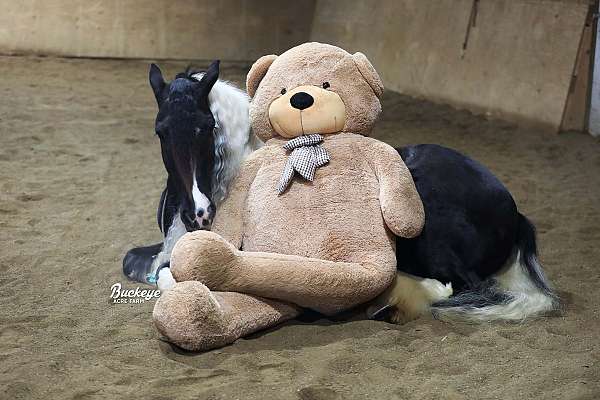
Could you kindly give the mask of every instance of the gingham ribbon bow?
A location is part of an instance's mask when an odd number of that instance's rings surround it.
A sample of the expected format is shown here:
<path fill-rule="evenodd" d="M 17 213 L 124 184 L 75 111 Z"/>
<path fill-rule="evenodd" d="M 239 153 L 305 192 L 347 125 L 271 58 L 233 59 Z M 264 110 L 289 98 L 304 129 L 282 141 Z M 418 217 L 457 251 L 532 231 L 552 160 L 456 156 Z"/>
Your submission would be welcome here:
<path fill-rule="evenodd" d="M 322 136 L 318 134 L 313 134 L 309 135 L 303 135 L 290 140 L 282 147 L 292 153 L 289 156 L 277 188 L 280 196 L 288 188 L 296 172 L 309 181 L 313 180 L 317 168 L 322 166 L 329 162 L 330 156 L 324 148 L 319 144 L 324 140 Z"/>

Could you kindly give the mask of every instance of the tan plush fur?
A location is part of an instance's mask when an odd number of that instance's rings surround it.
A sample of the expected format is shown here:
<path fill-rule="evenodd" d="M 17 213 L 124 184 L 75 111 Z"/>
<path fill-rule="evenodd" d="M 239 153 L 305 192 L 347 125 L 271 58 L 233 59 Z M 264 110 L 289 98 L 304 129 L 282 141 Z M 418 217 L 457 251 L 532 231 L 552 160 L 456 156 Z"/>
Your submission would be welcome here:
<path fill-rule="evenodd" d="M 382 90 L 381 81 L 366 58 L 350 54 L 337 47 L 315 43 L 308 43 L 292 49 L 273 60 L 259 59 L 261 65 L 251 70 L 248 77 L 249 91 L 256 90 L 251 109 L 252 128 L 255 134 L 267 141 L 264 147 L 251 154 L 242 167 L 216 217 L 212 232 L 200 231 L 187 234 L 177 242 L 171 257 L 171 271 L 178 283 L 157 302 L 154 313 L 155 326 L 171 341 L 188 349 L 207 349 L 233 342 L 238 337 L 296 316 L 299 306 L 333 314 L 371 300 L 386 289 L 395 277 L 396 267 L 394 234 L 407 238 L 419 235 L 424 223 L 423 207 L 410 174 L 397 152 L 388 145 L 367 137 L 381 109 L 378 97 Z M 269 107 L 281 94 L 282 87 L 290 90 L 303 85 L 323 86 L 322 82 L 329 82 L 331 90 L 339 95 L 345 107 L 345 124 L 341 131 L 325 135 L 322 145 L 330 155 L 331 162 L 317 169 L 314 180 L 310 182 L 296 176 L 288 189 L 279 196 L 276 187 L 289 154 L 282 147 L 287 140 L 277 136 L 269 121 Z M 216 301 L 211 296 L 210 290 L 221 291 Z M 300 130 L 291 132 L 291 137 L 306 133 Z M 319 107 L 319 96 L 315 96 L 315 107 Z"/>
<path fill-rule="evenodd" d="M 323 134 L 340 132 L 345 125 L 346 111 L 345 105 L 339 95 L 335 92 L 311 85 L 303 85 L 288 91 L 272 102 L 269 108 L 269 120 L 274 130 L 281 136 L 285 138 L 292 138 L 298 136 L 298 132 L 309 134 L 316 132 Z M 300 92 L 307 93 L 312 96 L 316 105 L 303 110 L 298 109 L 290 106 L 290 100 L 295 94 Z"/>
<path fill-rule="evenodd" d="M 162 294 L 160 299 L 161 307 L 155 307 L 153 315 L 156 326 L 170 341 L 187 350 L 202 350 L 224 346 L 234 341 L 238 338 L 256 331 L 256 326 L 271 326 L 296 316 L 300 313 L 300 309 L 292 305 L 232 292 L 212 292 L 204 285 L 197 281 L 185 281 L 177 284 L 170 290 Z"/>
<path fill-rule="evenodd" d="M 268 70 L 257 86 L 253 71 L 262 72 L 262 68 L 251 68 L 247 81 L 250 87 L 257 87 L 250 106 L 250 115 L 252 127 L 255 134 L 264 141 L 277 136 L 269 120 L 268 113 L 271 102 L 281 96 L 281 89 L 291 90 L 301 85 L 313 85 L 321 88 L 324 81 L 330 84 L 330 90 L 338 94 L 342 99 L 346 107 L 346 122 L 341 132 L 369 135 L 381 111 L 379 97 L 383 91 L 383 86 L 377 73 L 362 53 L 351 54 L 337 47 L 325 44 L 311 42 L 292 48 L 276 58 L 271 57 L 267 60 L 272 62 Z"/>

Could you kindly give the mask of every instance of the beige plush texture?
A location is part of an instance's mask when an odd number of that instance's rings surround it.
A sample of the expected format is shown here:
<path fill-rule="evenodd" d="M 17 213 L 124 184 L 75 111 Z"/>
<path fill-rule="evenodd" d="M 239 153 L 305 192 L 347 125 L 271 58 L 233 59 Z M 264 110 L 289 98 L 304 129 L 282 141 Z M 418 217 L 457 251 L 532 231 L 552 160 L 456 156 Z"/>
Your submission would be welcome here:
<path fill-rule="evenodd" d="M 253 97 L 261 81 L 269 68 L 273 62 L 277 57 L 276 55 L 265 55 L 258 59 L 252 66 L 247 76 L 246 83 L 247 91 L 250 97 Z"/>
<path fill-rule="evenodd" d="M 157 329 L 170 341 L 187 350 L 196 351 L 225 346 L 239 338 L 255 331 L 257 326 L 271 326 L 286 320 L 293 318 L 299 314 L 300 309 L 291 305 L 234 292 L 212 292 L 204 285 L 197 281 L 185 281 L 178 283 L 170 290 L 162 294 L 154 309 L 153 316 Z"/>
<path fill-rule="evenodd" d="M 275 59 L 259 85 L 251 108 L 253 130 L 259 137 L 269 139 L 265 145 L 247 158 L 234 182 L 229 195 L 217 212 L 212 232 L 200 231 L 185 234 L 174 248 L 171 259 L 171 272 L 179 283 L 156 304 L 154 316 L 156 326 L 171 341 L 185 348 L 207 349 L 226 344 L 249 332 L 265 328 L 295 315 L 296 310 L 289 303 L 331 315 L 371 300 L 390 285 L 396 273 L 395 242 L 394 234 L 409 238 L 420 234 L 424 223 L 423 207 L 408 169 L 396 151 L 387 144 L 365 136 L 371 129 L 381 108 L 375 91 L 358 68 L 352 56 L 337 47 L 312 42 L 292 49 Z M 272 94 L 306 84 L 320 85 L 324 81 L 330 82 L 332 90 L 339 94 L 346 106 L 346 124 L 342 132 L 324 135 L 323 146 L 331 156 L 331 162 L 317 169 L 312 183 L 296 176 L 285 194 L 279 195 L 276 188 L 288 156 L 282 147 L 286 140 L 280 137 L 269 138 L 274 134 L 267 117 Z M 241 292 L 246 303 L 259 306 L 244 308 L 244 330 L 229 322 L 235 311 L 227 316 L 209 300 L 209 290 L 222 291 L 220 304 L 231 311 L 240 299 L 224 293 Z M 205 285 L 183 285 L 184 281 L 199 281 Z M 264 298 L 274 299 L 266 307 Z"/>
<path fill-rule="evenodd" d="M 384 88 L 383 83 L 375 69 L 370 62 L 362 52 L 358 52 L 353 55 L 354 61 L 361 74 L 365 80 L 369 84 L 376 95 L 379 99 L 383 94 Z"/>
<path fill-rule="evenodd" d="M 342 99 L 346 107 L 346 122 L 342 132 L 369 135 L 381 111 L 380 101 L 372 86 L 380 88 L 379 95 L 384 91 L 380 79 L 366 57 L 353 56 L 344 50 L 331 45 L 312 42 L 300 45 L 289 50 L 272 61 L 260 84 L 255 83 L 260 80 L 260 74 L 252 71 L 263 71 L 265 61 L 258 60 L 252 68 L 247 81 L 252 83 L 248 87 L 251 94 L 251 88 L 257 87 L 250 108 L 250 118 L 254 133 L 264 141 L 277 136 L 269 121 L 268 112 L 270 103 L 281 95 L 282 88 L 289 90 L 302 85 L 313 85 L 321 87 L 324 82 L 329 82 L 330 86 L 329 90 L 336 92 Z"/>
<path fill-rule="evenodd" d="M 345 124 L 346 114 L 345 104 L 337 93 L 312 85 L 302 85 L 287 92 L 271 102 L 269 109 L 269 117 L 270 123 L 276 133 L 283 138 L 293 138 L 303 134 L 311 134 L 317 132 L 321 134 L 336 133 L 342 130 Z M 302 110 L 292 107 L 290 101 L 293 96 L 300 92 L 307 93 L 314 99 L 314 103 L 319 105 Z"/>

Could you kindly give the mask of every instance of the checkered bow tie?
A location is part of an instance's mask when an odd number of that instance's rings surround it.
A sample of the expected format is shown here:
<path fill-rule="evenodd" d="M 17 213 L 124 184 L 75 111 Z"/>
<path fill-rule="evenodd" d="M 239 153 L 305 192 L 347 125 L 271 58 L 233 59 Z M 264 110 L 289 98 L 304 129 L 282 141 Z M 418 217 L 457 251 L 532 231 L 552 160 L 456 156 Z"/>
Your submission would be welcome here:
<path fill-rule="evenodd" d="M 309 135 L 303 135 L 290 140 L 282 147 L 292 153 L 289 156 L 277 188 L 279 195 L 285 192 L 292 181 L 295 171 L 308 181 L 313 180 L 317 168 L 322 166 L 329 162 L 330 156 L 324 148 L 319 144 L 324 140 L 322 136 L 318 134 L 313 134 Z"/>

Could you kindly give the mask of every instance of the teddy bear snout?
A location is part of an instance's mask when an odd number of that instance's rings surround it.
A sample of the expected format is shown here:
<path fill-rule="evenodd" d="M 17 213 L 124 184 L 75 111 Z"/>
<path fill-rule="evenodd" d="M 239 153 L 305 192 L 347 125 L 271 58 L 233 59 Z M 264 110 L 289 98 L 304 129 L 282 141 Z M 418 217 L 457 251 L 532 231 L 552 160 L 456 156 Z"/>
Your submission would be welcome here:
<path fill-rule="evenodd" d="M 298 92 L 290 97 L 290 102 L 291 106 L 299 110 L 303 110 L 308 108 L 314 104 L 314 98 L 309 94 L 305 92 Z"/>
<path fill-rule="evenodd" d="M 345 125 L 346 115 L 345 105 L 341 98 L 335 91 L 315 85 L 302 85 L 285 91 L 271 103 L 268 110 L 269 120 L 275 132 L 285 138 L 293 138 L 305 134 L 319 133 L 324 134 L 340 132 Z"/>

